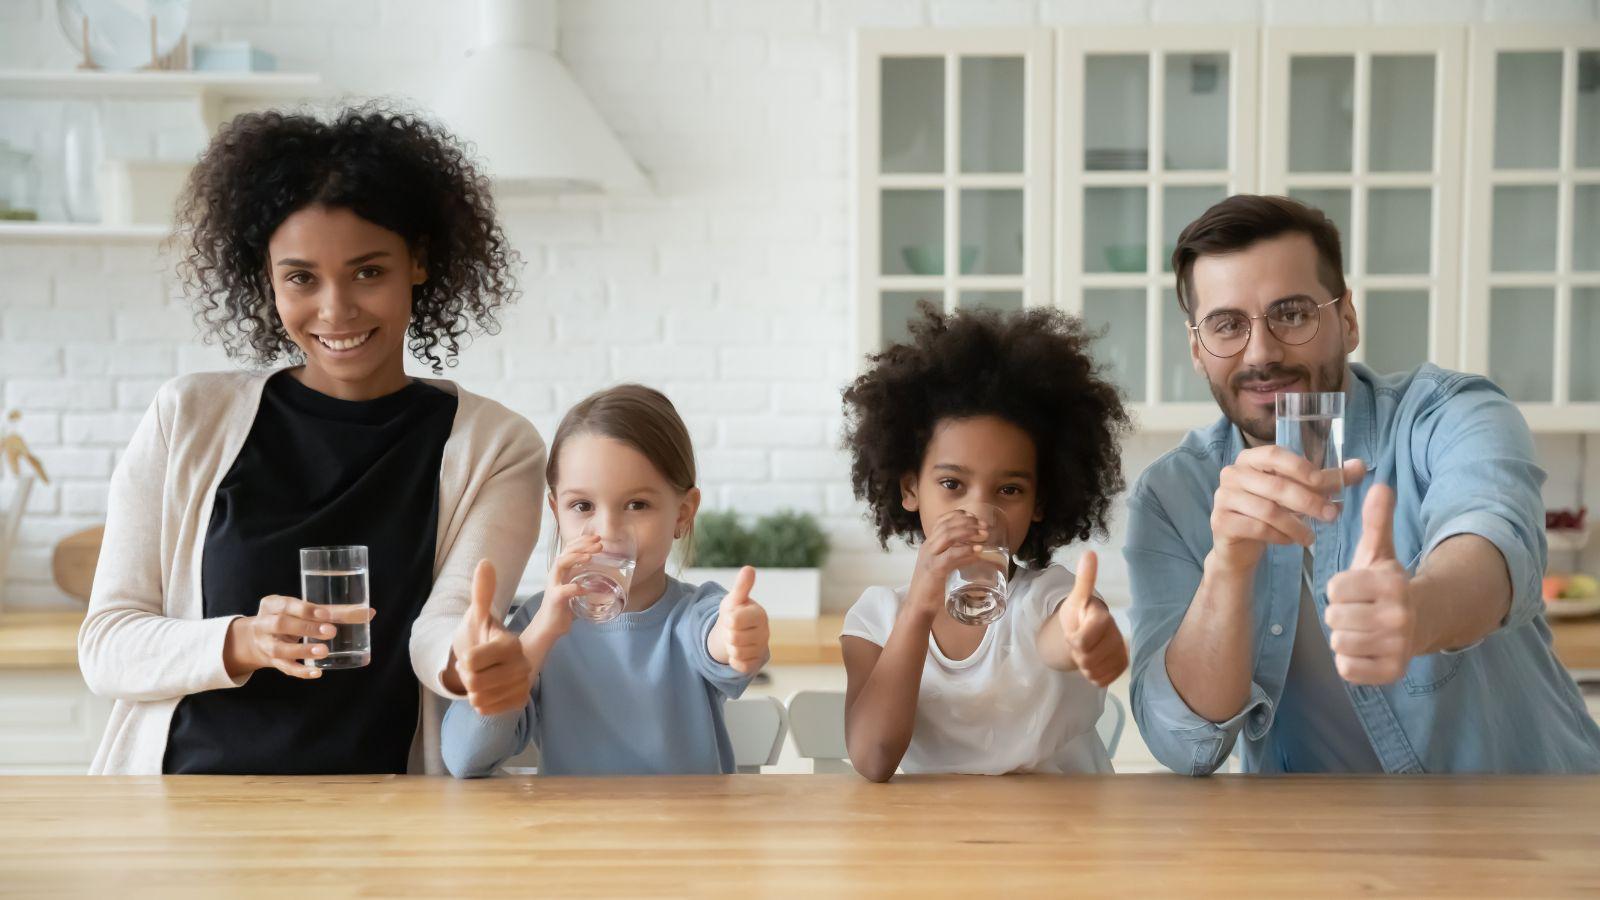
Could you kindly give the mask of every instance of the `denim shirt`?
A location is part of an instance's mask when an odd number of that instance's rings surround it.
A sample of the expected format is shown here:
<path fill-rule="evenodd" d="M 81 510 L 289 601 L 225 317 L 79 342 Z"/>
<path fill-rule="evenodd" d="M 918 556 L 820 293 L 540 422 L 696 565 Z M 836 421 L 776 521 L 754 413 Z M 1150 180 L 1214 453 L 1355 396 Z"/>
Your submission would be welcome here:
<path fill-rule="evenodd" d="M 1509 569 L 1513 593 L 1509 613 L 1496 630 L 1470 647 L 1415 657 L 1401 680 L 1386 686 L 1344 685 L 1375 753 L 1386 772 L 1600 772 L 1600 734 L 1570 676 L 1555 658 L 1543 609 L 1541 582 L 1547 555 L 1540 488 L 1545 476 L 1534 460 L 1533 439 L 1520 413 L 1498 388 L 1482 377 L 1424 366 L 1413 372 L 1382 377 L 1356 364 L 1348 372 L 1344 459 L 1364 459 L 1370 472 L 1360 485 L 1348 485 L 1339 522 L 1316 528 L 1312 590 L 1326 641 L 1327 581 L 1349 565 L 1360 537 L 1362 504 L 1368 487 L 1381 481 L 1396 489 L 1394 538 L 1397 555 L 1410 575 L 1440 542 L 1459 534 L 1478 534 L 1498 547 Z M 1204 560 L 1212 546 L 1210 515 L 1221 472 L 1245 447 L 1241 433 L 1225 417 L 1211 427 L 1194 431 L 1142 475 L 1129 497 L 1130 518 L 1125 550 L 1133 596 L 1132 711 L 1145 741 L 1162 764 L 1179 773 L 1206 775 L 1220 767 L 1243 732 L 1242 763 L 1246 772 L 1284 772 L 1285 762 L 1273 725 L 1294 642 L 1304 550 L 1298 546 L 1268 546 L 1255 572 L 1253 596 L 1253 665 L 1249 701 L 1234 718 L 1215 724 L 1189 709 L 1170 681 L 1164 656 L 1201 582 Z"/>

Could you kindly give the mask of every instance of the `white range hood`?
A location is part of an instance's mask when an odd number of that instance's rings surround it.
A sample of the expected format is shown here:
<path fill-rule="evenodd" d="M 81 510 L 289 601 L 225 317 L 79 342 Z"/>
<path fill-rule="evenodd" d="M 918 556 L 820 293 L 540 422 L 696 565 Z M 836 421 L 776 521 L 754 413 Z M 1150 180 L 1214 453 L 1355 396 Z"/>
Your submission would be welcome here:
<path fill-rule="evenodd" d="M 484 160 L 498 196 L 564 193 L 637 192 L 649 187 L 644 175 L 556 55 L 556 0 L 480 0 L 480 45 L 443 76 L 436 108 L 442 120 L 457 136 L 476 145 L 477 155 Z"/>

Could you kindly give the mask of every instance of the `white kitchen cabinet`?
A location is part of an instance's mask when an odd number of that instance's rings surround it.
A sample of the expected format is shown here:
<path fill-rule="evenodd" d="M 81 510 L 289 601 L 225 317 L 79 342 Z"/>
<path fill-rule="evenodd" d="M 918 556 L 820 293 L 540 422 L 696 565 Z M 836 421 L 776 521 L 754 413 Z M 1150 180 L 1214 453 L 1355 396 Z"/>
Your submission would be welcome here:
<path fill-rule="evenodd" d="M 1345 274 L 1361 328 L 1361 341 L 1353 357 L 1383 372 L 1408 370 L 1428 360 L 1451 369 L 1459 366 L 1459 257 L 1465 31 L 1459 28 L 1295 29 L 1265 30 L 1262 191 L 1295 197 L 1323 210 L 1339 226 L 1344 246 Z"/>
<path fill-rule="evenodd" d="M 1103 334 L 1095 347 L 1143 428 L 1190 428 L 1212 420 L 1218 415 L 1204 381 L 1191 367 L 1187 321 L 1176 303 L 1171 264 L 1172 251 L 1182 227 L 1229 194 L 1253 190 L 1256 182 L 1256 32 L 1253 28 L 1073 28 L 1059 33 L 1057 99 L 1057 303 Z"/>
<path fill-rule="evenodd" d="M 85 774 L 98 746 L 111 710 L 111 702 L 90 693 L 76 668 L 0 668 L 0 774 Z"/>
<path fill-rule="evenodd" d="M 857 238 L 860 305 L 858 356 L 874 352 L 884 343 L 906 337 L 906 325 L 923 299 L 944 310 L 975 306 L 1008 309 L 1050 304 L 1050 154 L 1051 40 L 1048 31 L 987 29 L 976 31 L 867 31 L 858 35 L 856 59 L 859 89 L 857 162 L 860 220 Z"/>
<path fill-rule="evenodd" d="M 858 37 L 858 339 L 862 355 L 896 337 L 919 297 L 952 309 L 964 301 L 1003 306 L 1058 304 L 1103 332 L 1095 348 L 1146 430 L 1175 431 L 1202 425 L 1217 416 L 1204 382 L 1192 372 L 1188 332 L 1176 303 L 1168 259 L 1177 231 L 1213 201 L 1232 192 L 1288 193 L 1324 209 L 1342 229 L 1347 273 L 1364 334 L 1354 359 L 1391 372 L 1425 361 L 1490 375 L 1518 402 L 1536 431 L 1600 431 L 1600 27 L 1536 28 L 1498 25 L 1413 28 L 1194 27 L 869 30 Z M 1023 171 L 964 171 L 974 105 L 992 104 L 996 123 L 1022 119 L 1023 148 L 996 152 L 992 141 L 1017 129 L 991 128 L 986 163 Z M 961 71 L 969 54 L 1017 59 L 1022 75 L 969 91 Z M 1021 256 L 994 272 L 1000 241 L 972 239 L 971 219 L 1004 223 Z M 967 187 L 1012 190 L 1003 212 L 962 210 Z M 1055 84 L 1039 84 L 1037 69 L 1050 61 Z M 1031 162 L 1043 152 L 1054 167 Z"/>
<path fill-rule="evenodd" d="M 1473 28 L 1470 41 L 1469 146 L 1466 180 L 1466 355 L 1469 368 L 1488 373 L 1519 403 L 1536 430 L 1600 431 L 1600 28 Z"/>

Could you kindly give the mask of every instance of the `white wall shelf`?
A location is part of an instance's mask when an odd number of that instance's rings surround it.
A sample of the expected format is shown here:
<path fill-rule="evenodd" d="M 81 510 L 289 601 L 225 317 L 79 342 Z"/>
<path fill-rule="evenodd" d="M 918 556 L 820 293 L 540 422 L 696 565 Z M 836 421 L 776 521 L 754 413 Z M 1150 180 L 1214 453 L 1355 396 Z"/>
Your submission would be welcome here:
<path fill-rule="evenodd" d="M 185 71 L 119 72 L 64 70 L 0 70 L 0 98 L 39 100 L 95 100 L 190 99 L 197 102 L 206 128 L 213 130 L 235 111 L 315 98 L 325 92 L 322 77 L 313 73 L 250 73 Z"/>
<path fill-rule="evenodd" d="M 318 91 L 322 84 L 320 76 L 313 74 L 265 72 L 261 73 L 201 72 L 117 72 L 62 70 L 12 70 L 0 70 L 0 95 L 31 98 L 154 97 L 198 97 L 214 95 L 229 100 L 291 98 Z"/>
<path fill-rule="evenodd" d="M 157 225 L 109 226 L 91 223 L 44 222 L 26 221 L 0 221 L 0 241 L 127 241 L 154 242 L 162 240 L 170 233 L 168 227 Z"/>

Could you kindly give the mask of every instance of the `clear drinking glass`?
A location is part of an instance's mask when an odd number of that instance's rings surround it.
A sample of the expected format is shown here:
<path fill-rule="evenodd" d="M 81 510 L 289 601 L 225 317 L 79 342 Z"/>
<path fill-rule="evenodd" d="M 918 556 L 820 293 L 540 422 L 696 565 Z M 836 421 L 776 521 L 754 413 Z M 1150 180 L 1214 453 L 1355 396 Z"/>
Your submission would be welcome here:
<path fill-rule="evenodd" d="M 327 606 L 337 633 L 327 641 L 305 637 L 302 643 L 325 643 L 328 649 L 326 657 L 307 659 L 307 665 L 323 669 L 342 669 L 366 666 L 371 658 L 369 617 L 368 550 L 367 546 L 332 546 L 300 549 L 302 596 L 307 602 Z"/>
<path fill-rule="evenodd" d="M 631 532 L 624 531 L 601 537 L 601 550 L 593 555 L 587 563 L 577 568 L 570 574 L 568 584 L 579 584 L 585 592 L 571 599 L 571 608 L 575 616 L 597 623 L 613 620 L 625 610 L 632 576 L 637 562 L 637 543 Z M 589 525 L 583 532 L 584 537 L 595 533 L 593 527 Z"/>
<path fill-rule="evenodd" d="M 1008 591 L 1008 575 L 1011 563 L 1011 555 L 1004 517 L 999 508 L 989 504 L 976 504 L 964 509 L 987 525 L 988 535 L 979 552 L 980 560 L 957 569 L 948 576 L 946 588 L 946 609 L 953 618 L 962 623 L 987 625 L 1001 618 L 1006 611 Z"/>
<path fill-rule="evenodd" d="M 1281 393 L 1276 396 L 1276 443 L 1304 457 L 1322 472 L 1329 500 L 1337 507 L 1343 508 L 1343 452 L 1345 396 L 1342 392 L 1317 392 L 1313 393 Z M 1315 528 L 1317 520 L 1308 520 Z"/>

